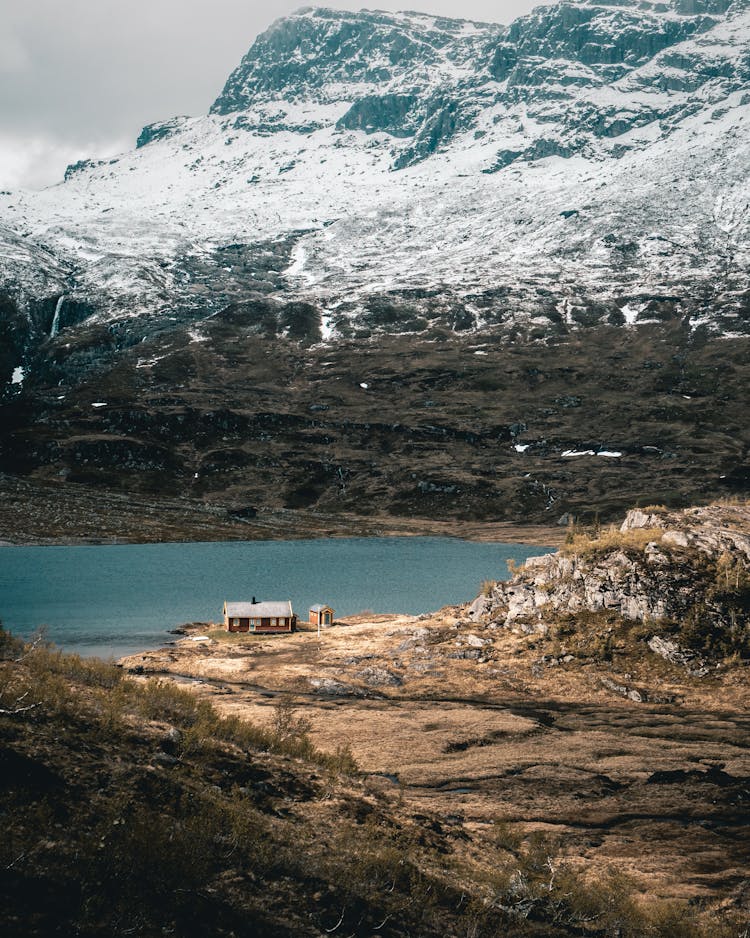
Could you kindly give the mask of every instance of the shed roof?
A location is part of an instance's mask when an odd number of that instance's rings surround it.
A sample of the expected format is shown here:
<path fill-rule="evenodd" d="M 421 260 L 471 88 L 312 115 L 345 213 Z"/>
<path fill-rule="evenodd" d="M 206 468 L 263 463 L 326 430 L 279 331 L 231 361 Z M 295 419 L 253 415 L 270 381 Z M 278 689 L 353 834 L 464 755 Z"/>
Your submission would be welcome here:
<path fill-rule="evenodd" d="M 225 602 L 225 614 L 231 618 L 284 618 L 293 616 L 291 601 L 277 601 L 256 603 L 242 602 Z"/>
<path fill-rule="evenodd" d="M 319 612 L 327 610 L 333 612 L 333 608 L 325 604 L 315 604 L 310 607 L 310 612 Z"/>

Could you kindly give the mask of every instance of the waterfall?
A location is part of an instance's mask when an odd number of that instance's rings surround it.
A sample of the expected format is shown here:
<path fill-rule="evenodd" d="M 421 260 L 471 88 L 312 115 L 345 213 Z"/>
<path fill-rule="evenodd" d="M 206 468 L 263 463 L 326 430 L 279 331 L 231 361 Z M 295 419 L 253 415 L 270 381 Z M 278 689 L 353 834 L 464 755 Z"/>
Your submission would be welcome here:
<path fill-rule="evenodd" d="M 56 304 L 50 332 L 50 338 L 54 338 L 58 334 L 60 313 L 65 299 L 64 295 L 61 295 L 58 299 Z"/>

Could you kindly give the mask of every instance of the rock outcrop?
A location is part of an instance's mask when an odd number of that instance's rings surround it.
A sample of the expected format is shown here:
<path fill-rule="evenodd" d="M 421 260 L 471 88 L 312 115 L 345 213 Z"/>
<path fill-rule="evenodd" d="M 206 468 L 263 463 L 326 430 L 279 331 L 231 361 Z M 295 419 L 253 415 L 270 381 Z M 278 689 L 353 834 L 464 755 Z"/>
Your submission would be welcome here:
<path fill-rule="evenodd" d="M 621 527 L 589 536 L 572 534 L 562 551 L 528 559 L 510 581 L 498 583 L 490 594 L 478 598 L 471 607 L 472 618 L 498 621 L 526 632 L 545 632 L 558 617 L 586 613 L 611 612 L 627 620 L 654 625 L 649 647 L 664 658 L 689 667 L 701 667 L 696 651 L 746 654 L 750 649 L 750 507 L 710 507 L 674 512 L 659 509 L 630 511 Z M 662 633 L 671 633 L 677 638 L 665 638 Z"/>

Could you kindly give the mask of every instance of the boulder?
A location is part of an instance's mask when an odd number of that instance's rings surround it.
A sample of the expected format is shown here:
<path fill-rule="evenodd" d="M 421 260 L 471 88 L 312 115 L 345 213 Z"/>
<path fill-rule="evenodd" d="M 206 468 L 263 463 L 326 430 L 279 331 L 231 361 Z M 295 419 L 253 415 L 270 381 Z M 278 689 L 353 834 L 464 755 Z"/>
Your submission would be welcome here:
<path fill-rule="evenodd" d="M 309 680 L 316 693 L 328 696 L 359 696 L 362 694 L 350 685 L 328 678 L 322 678 L 318 679 L 314 678 Z"/>
<path fill-rule="evenodd" d="M 465 639 L 466 643 L 470 646 L 475 648 L 479 648 L 483 647 L 488 644 L 489 644 L 489 640 L 483 639 L 478 636 L 473 634 L 469 634 Z"/>
<path fill-rule="evenodd" d="M 489 610 L 492 604 L 491 598 L 482 594 L 475 599 L 469 607 L 468 614 L 469 619 L 474 622 L 481 621 Z"/>
<path fill-rule="evenodd" d="M 402 686 L 403 682 L 398 676 L 384 668 L 371 666 L 365 668 L 354 675 L 370 687 L 380 687 L 385 686 L 394 687 L 398 687 Z"/>

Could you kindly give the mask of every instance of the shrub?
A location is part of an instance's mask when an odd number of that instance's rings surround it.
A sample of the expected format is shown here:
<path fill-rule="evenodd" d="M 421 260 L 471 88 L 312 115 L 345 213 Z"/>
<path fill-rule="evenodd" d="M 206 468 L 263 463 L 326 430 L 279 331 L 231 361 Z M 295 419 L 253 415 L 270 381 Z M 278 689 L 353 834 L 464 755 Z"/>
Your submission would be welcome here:
<path fill-rule="evenodd" d="M 328 754 L 324 754 L 326 766 L 332 774 L 336 777 L 343 775 L 348 776 L 353 776 L 357 775 L 359 771 L 359 767 L 349 744 L 339 745 L 333 753 Z"/>
<path fill-rule="evenodd" d="M 514 853 L 519 849 L 523 841 L 523 834 L 506 822 L 507 821 L 496 820 L 493 825 L 492 830 L 492 840 L 495 845 L 500 848 Z"/>
<path fill-rule="evenodd" d="M 168 681 L 151 678 L 140 684 L 135 685 L 133 697 L 138 712 L 147 719 L 161 721 L 190 726 L 195 722 L 198 711 L 198 700 L 188 691 L 183 689 Z"/>
<path fill-rule="evenodd" d="M 636 899 L 637 885 L 632 879 L 613 869 L 607 869 L 592 877 L 559 857 L 559 842 L 543 832 L 535 832 L 521 844 L 511 846 L 512 860 L 500 859 L 490 877 L 488 904 L 514 923 L 553 923 L 559 930 L 549 934 L 595 934 L 604 938 L 704 938 L 715 933 L 700 928 L 691 909 L 684 903 L 653 900 L 645 903 Z"/>
<path fill-rule="evenodd" d="M 292 696 L 282 695 L 274 706 L 274 714 L 272 724 L 272 731 L 275 735 L 278 743 L 282 743 L 287 740 L 298 739 L 308 735 L 312 725 L 309 720 L 303 717 L 297 717 Z"/>
<path fill-rule="evenodd" d="M 13 660 L 22 654 L 24 646 L 23 641 L 15 637 L 5 630 L 0 621 L 0 661 Z"/>

